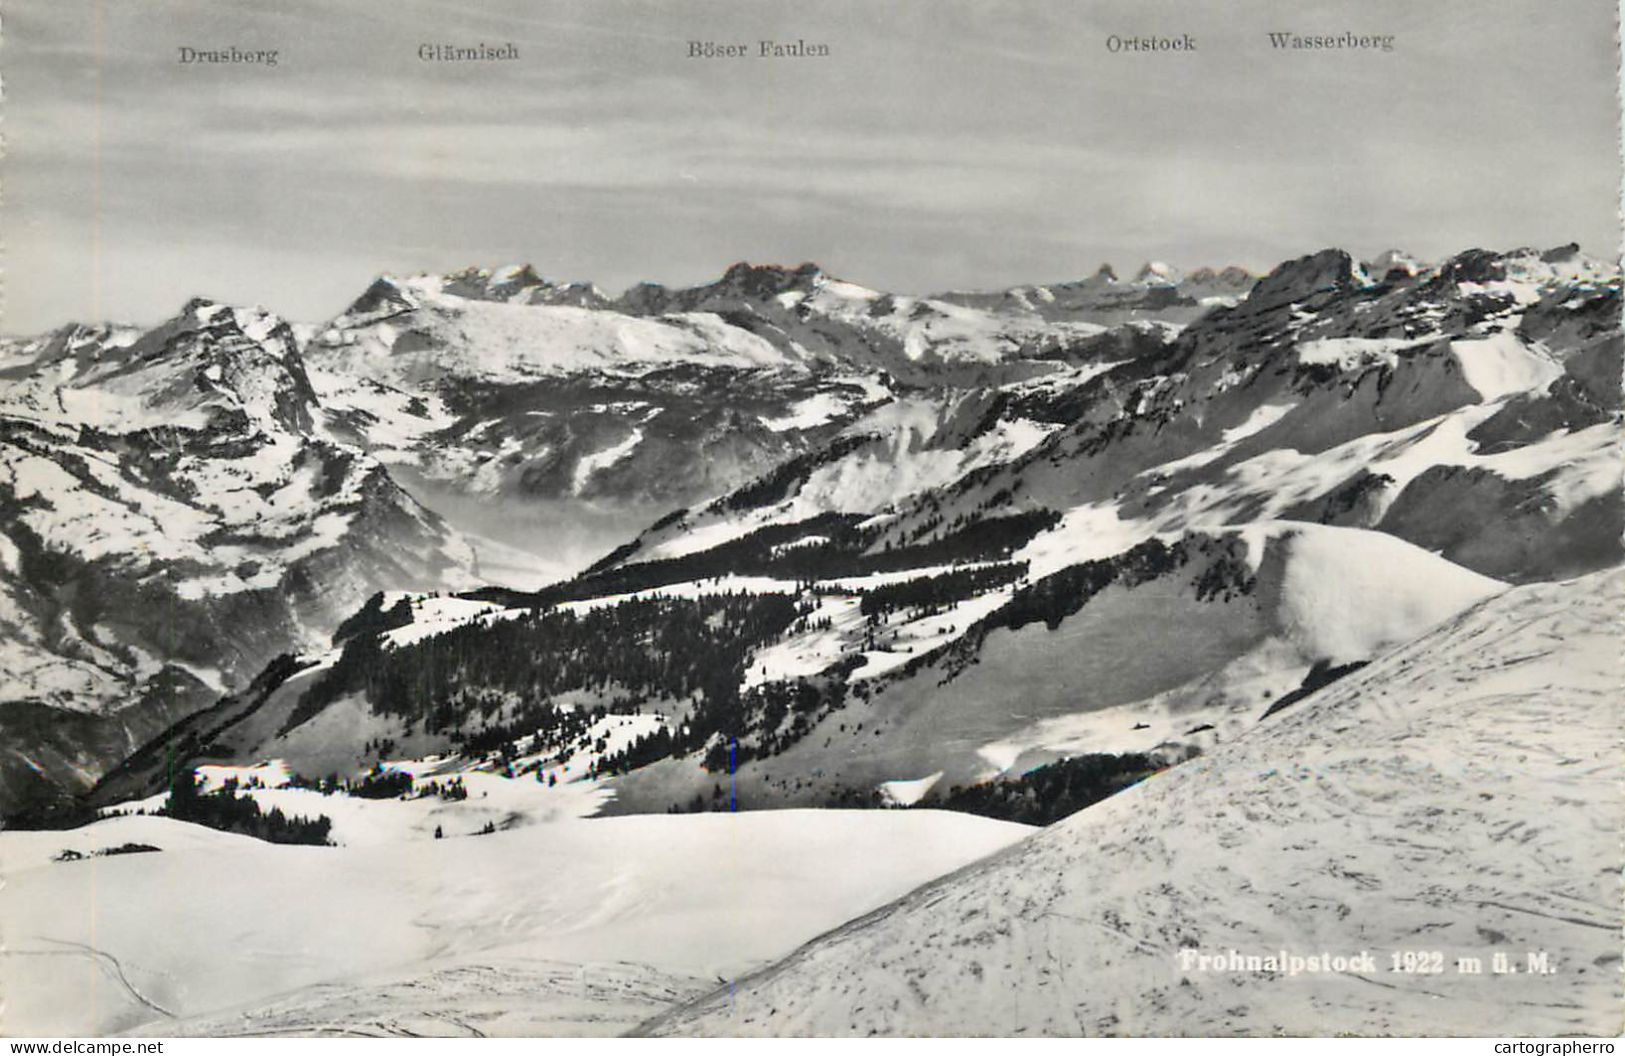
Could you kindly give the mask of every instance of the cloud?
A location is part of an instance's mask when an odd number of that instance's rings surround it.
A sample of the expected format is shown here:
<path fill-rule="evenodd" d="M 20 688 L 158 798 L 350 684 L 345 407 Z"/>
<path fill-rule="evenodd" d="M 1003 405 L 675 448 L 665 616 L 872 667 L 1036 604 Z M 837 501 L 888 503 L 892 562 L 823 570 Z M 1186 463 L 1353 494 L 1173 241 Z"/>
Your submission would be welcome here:
<path fill-rule="evenodd" d="M 1107 259 L 1267 265 L 1332 241 L 1369 253 L 1393 244 L 1432 254 L 1479 244 L 1579 240 L 1598 252 L 1614 248 L 1618 159 L 1611 12 L 1594 4 L 1489 19 L 1467 1 L 1258 3 L 1221 9 L 1155 0 L 1108 0 L 1084 6 L 1013 0 L 791 3 L 787 0 L 556 0 L 544 9 L 475 0 L 250 4 L 235 0 L 151 0 L 140 5 L 25 4 L 7 16 L 7 225 L 9 274 L 7 329 L 58 323 L 79 293 L 52 289 L 94 275 L 105 306 L 134 317 L 167 311 L 209 277 L 230 275 L 235 288 L 277 290 L 301 314 L 343 302 L 367 276 L 339 277 L 335 265 L 398 268 L 540 255 L 551 270 L 610 283 L 704 277 L 743 255 L 815 260 L 872 285 L 910 291 L 1072 277 Z M 1267 30 L 1367 31 L 1395 32 L 1397 51 L 1383 56 L 1279 56 L 1262 43 Z M 687 39 L 753 40 L 763 36 L 830 41 L 831 59 L 785 63 L 684 58 Z M 172 60 L 179 44 L 280 47 L 277 70 L 181 68 Z M 524 61 L 473 67 L 419 62 L 418 42 L 517 41 Z M 1109 32 L 1192 31 L 1201 47 L 1191 56 L 1110 56 L 1103 46 Z M 116 271 L 161 247 L 166 266 L 136 280 Z"/>

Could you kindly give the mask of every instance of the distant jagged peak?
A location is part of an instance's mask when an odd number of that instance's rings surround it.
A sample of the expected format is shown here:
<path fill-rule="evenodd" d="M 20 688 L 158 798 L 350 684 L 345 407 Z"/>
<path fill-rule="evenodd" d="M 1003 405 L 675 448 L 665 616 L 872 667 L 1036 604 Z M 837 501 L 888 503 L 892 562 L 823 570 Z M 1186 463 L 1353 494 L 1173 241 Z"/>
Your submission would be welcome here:
<path fill-rule="evenodd" d="M 1374 279 L 1383 280 L 1398 278 L 1413 278 L 1429 270 L 1429 266 L 1410 254 L 1398 249 L 1389 249 L 1366 262 L 1364 266 L 1366 270 Z"/>
<path fill-rule="evenodd" d="M 227 310 L 229 306 L 225 304 L 203 296 L 194 296 L 184 304 L 179 314 L 182 318 L 189 316 L 199 321 L 205 322 L 210 321 L 223 310 Z"/>
<path fill-rule="evenodd" d="M 628 288 L 615 302 L 621 310 L 637 315 L 659 314 L 667 309 L 672 297 L 672 291 L 662 284 L 654 282 L 640 282 Z"/>
<path fill-rule="evenodd" d="M 1453 281 L 1482 282 L 1506 279 L 1508 262 L 1521 257 L 1526 263 L 1538 260 L 1539 254 L 1533 249 L 1521 248 L 1506 252 L 1479 247 L 1474 247 L 1460 252 L 1447 259 L 1439 268 L 1441 276 Z"/>
<path fill-rule="evenodd" d="M 443 274 L 423 273 L 402 277 L 386 273 L 380 277 L 334 321 L 341 328 L 361 326 L 432 305 L 455 309 L 460 302 L 485 302 L 548 306 L 560 305 L 593 308 L 607 307 L 612 300 L 590 282 L 556 283 L 543 277 L 532 264 L 523 263 L 494 268 L 471 266 Z"/>
<path fill-rule="evenodd" d="M 405 279 L 386 274 L 375 279 L 360 296 L 345 309 L 335 321 L 335 325 L 342 327 L 358 325 L 417 309 L 421 304 L 426 276 Z"/>
<path fill-rule="evenodd" d="M 515 288 L 549 284 L 537 271 L 532 263 L 526 262 L 521 264 L 512 264 L 497 268 L 489 273 L 488 280 L 491 285 Z"/>
<path fill-rule="evenodd" d="M 340 328 L 365 325 L 396 314 L 413 311 L 448 298 L 465 301 L 488 301 L 530 305 L 618 309 L 642 316 L 671 310 L 675 302 L 720 295 L 760 300 L 790 291 L 810 292 L 828 279 L 819 265 L 808 262 L 792 268 L 769 264 L 761 265 L 741 261 L 727 268 L 720 278 L 708 284 L 678 290 L 655 282 L 636 283 L 615 299 L 590 282 L 557 283 L 543 277 L 529 262 L 494 269 L 472 266 L 443 274 L 421 273 L 407 277 L 383 274 L 335 320 Z"/>
<path fill-rule="evenodd" d="M 0 369 L 14 369 L 26 365 L 37 371 L 69 359 L 86 364 L 93 364 L 122 351 L 139 339 L 147 328 L 125 323 L 88 324 L 69 321 L 44 334 L 0 339 Z"/>
<path fill-rule="evenodd" d="M 1579 242 L 1572 242 L 1561 246 L 1552 248 L 1540 254 L 1540 259 L 1546 263 L 1566 263 L 1581 255 Z"/>
<path fill-rule="evenodd" d="M 186 302 L 179 314 L 172 319 L 178 331 L 188 331 L 201 329 L 222 332 L 238 331 L 257 341 L 266 338 L 274 331 L 288 324 L 261 306 L 237 306 L 196 295 Z"/>
<path fill-rule="evenodd" d="M 588 308 L 598 308 L 608 306 L 612 301 L 596 284 L 589 282 L 571 282 L 563 284 L 546 284 L 539 286 L 528 286 L 521 289 L 510 299 L 517 303 L 544 305 L 558 305 Z"/>
<path fill-rule="evenodd" d="M 113 323 L 94 324 L 68 323 L 40 337 L 22 340 L 13 345 L 21 357 L 31 357 L 35 369 L 72 358 L 84 366 L 97 363 L 112 369 L 139 369 L 224 353 L 242 359 L 266 358 L 280 360 L 297 354 L 299 343 L 293 327 L 278 315 L 260 306 L 238 306 L 197 295 L 185 302 L 175 314 L 153 326 Z M 79 382 L 92 375 L 80 375 Z"/>
<path fill-rule="evenodd" d="M 126 346 L 139 338 L 146 328 L 135 324 L 120 322 L 89 324 L 77 322 L 70 322 L 59 327 L 48 335 L 47 341 L 60 342 L 65 349 L 71 350 L 90 345 L 112 347 Z"/>
<path fill-rule="evenodd" d="M 775 265 L 757 265 L 741 261 L 730 266 L 719 280 L 711 287 L 753 298 L 769 297 L 792 291 L 809 292 L 826 277 L 824 270 L 816 263 L 806 262 L 792 268 Z"/>
<path fill-rule="evenodd" d="M 1146 285 L 1177 285 L 1183 276 L 1179 270 L 1172 265 L 1162 261 L 1153 260 L 1143 264 L 1136 274 L 1134 281 L 1139 284 Z"/>
<path fill-rule="evenodd" d="M 1054 291 L 1085 291 L 1097 293 L 1123 285 L 1114 267 L 1108 262 L 1102 262 L 1093 273 L 1086 278 L 1062 282 L 1039 288 Z"/>
<path fill-rule="evenodd" d="M 1192 285 L 1233 288 L 1239 290 L 1245 289 L 1256 281 L 1256 276 L 1245 269 L 1235 265 L 1230 265 L 1219 270 L 1209 266 L 1202 266 L 1188 273 L 1183 280 L 1183 285 Z"/>
<path fill-rule="evenodd" d="M 510 301 L 536 288 L 548 288 L 552 285 L 540 275 L 530 263 L 508 265 L 494 269 L 470 267 L 444 276 L 441 285 L 441 293 L 472 300 Z"/>

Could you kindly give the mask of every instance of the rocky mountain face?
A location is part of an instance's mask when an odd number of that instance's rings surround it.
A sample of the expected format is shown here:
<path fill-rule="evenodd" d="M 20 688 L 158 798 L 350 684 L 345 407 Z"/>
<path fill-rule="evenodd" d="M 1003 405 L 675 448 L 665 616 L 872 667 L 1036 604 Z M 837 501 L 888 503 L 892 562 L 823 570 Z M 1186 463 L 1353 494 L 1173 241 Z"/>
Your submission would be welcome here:
<path fill-rule="evenodd" d="M 0 361 L 0 641 L 6 675 L 0 682 L 0 806 L 45 811 L 95 782 L 103 770 L 174 722 L 252 677 L 276 654 L 325 640 L 331 626 L 383 585 L 420 589 L 473 584 L 471 546 L 398 487 L 382 464 L 354 446 L 336 442 L 318 426 L 321 409 L 288 325 L 266 313 L 196 301 L 154 330 L 70 327 L 39 340 L 8 344 Z"/>
<path fill-rule="evenodd" d="M 1564 248 L 1546 253 L 1469 251 L 1433 267 L 1387 260 L 1380 276 L 1336 249 L 1287 262 L 1187 323 L 1053 324 L 1037 311 L 872 296 L 810 269 L 732 268 L 720 283 L 681 292 L 641 286 L 603 307 L 545 304 L 555 287 L 502 273 L 381 283 L 313 342 L 304 362 L 324 422 L 393 467 L 432 476 L 500 430 L 492 495 L 530 479 L 543 494 L 637 487 L 664 462 L 630 463 L 674 411 L 678 379 L 738 396 L 716 444 L 739 444 L 792 413 L 750 399 L 787 390 L 802 423 L 748 479 L 662 492 L 679 506 L 572 578 L 534 589 L 504 586 L 449 597 L 397 592 L 372 598 L 324 649 L 268 667 L 255 684 L 172 728 L 102 784 L 99 802 L 157 791 L 170 760 L 238 762 L 277 757 L 301 773 L 353 772 L 382 758 L 440 758 L 439 767 L 604 783 L 621 812 L 713 809 L 725 784 L 743 807 L 941 803 L 1063 759 L 1135 759 L 1166 766 L 1224 750 L 1260 723 L 1512 585 L 1586 575 L 1622 561 L 1619 273 Z M 645 403 L 521 405 L 545 392 L 637 384 Z M 584 448 L 639 441 L 580 476 Z M 1137 285 L 1174 289 L 1194 278 L 1150 268 Z M 415 435 L 391 427 L 415 406 L 434 427 Z M 519 435 L 521 416 L 563 422 Z M 508 391 L 516 402 L 490 413 L 490 391 Z M 701 360 L 684 342 L 712 332 Z M 614 736 L 636 715 L 636 737 Z"/>

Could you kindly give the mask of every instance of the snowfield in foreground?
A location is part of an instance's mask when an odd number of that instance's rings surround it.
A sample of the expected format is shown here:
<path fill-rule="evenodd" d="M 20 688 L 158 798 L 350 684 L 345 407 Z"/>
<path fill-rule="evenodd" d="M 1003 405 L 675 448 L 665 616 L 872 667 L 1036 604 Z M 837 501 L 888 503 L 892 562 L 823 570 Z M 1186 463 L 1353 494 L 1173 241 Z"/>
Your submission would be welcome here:
<path fill-rule="evenodd" d="M 5 1032 L 12 1036 L 101 1035 L 139 1030 L 157 1034 L 616 1034 L 670 1005 L 786 953 L 803 941 L 1031 833 L 1026 826 L 943 812 L 780 811 L 570 820 L 474 837 L 359 847 L 275 846 L 158 817 L 116 817 L 72 833 L 0 832 L 1 991 L 5 996 Z M 107 848 L 134 841 L 163 851 L 40 864 L 43 841 L 91 848 L 87 832 Z"/>
<path fill-rule="evenodd" d="M 1618 1032 L 1621 1002 L 1618 754 L 1621 736 L 1618 622 L 1625 572 L 1612 570 L 1565 583 L 1524 586 L 1494 597 L 1202 757 L 1119 794 L 986 861 L 929 885 L 802 948 L 780 964 L 650 1023 L 647 1032 L 706 1035 L 1390 1035 L 1545 1036 Z M 1180 952 L 1374 955 L 1379 970 L 1353 975 L 1181 971 Z M 1446 970 L 1425 976 L 1388 972 L 1392 951 L 1441 951 Z M 1526 955 L 1543 951 L 1553 973 L 1528 974 Z M 1491 974 L 1495 953 L 1507 954 L 1519 974 Z M 1462 956 L 1482 958 L 1481 976 L 1455 971 Z"/>

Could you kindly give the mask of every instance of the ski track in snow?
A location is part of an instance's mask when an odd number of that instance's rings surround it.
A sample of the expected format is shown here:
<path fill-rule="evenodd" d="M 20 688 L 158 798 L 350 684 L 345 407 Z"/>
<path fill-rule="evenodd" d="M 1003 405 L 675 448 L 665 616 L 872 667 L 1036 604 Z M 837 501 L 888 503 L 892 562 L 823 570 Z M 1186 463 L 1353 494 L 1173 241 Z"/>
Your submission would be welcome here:
<path fill-rule="evenodd" d="M 144 1030 L 166 1036 L 196 1034 L 619 1033 L 662 1008 L 773 959 L 816 934 L 1032 832 L 1023 826 L 955 813 L 803 810 L 562 820 L 481 836 L 342 847 L 277 846 L 160 817 L 117 817 L 68 832 L 0 832 L 0 931 L 7 939 L 0 960 L 8 1034 L 88 1036 Z M 46 849 L 76 844 L 84 853 L 135 840 L 163 850 L 52 863 Z"/>
<path fill-rule="evenodd" d="M 710 1035 L 1392 1035 L 1547 1036 L 1617 1032 L 1621 993 L 1619 962 L 1620 741 L 1618 617 L 1625 572 L 1616 570 L 1565 583 L 1520 587 L 1497 596 L 1192 762 L 1168 771 L 810 944 L 772 968 L 651 1023 L 650 1032 Z M 1184 947 L 1207 953 L 1374 953 L 1377 975 L 1182 973 L 1178 957 Z M 1440 950 L 1447 960 L 1505 952 L 1522 966 L 1527 952 L 1547 951 L 1556 973 L 1404 975 L 1387 972 L 1391 951 Z"/>

